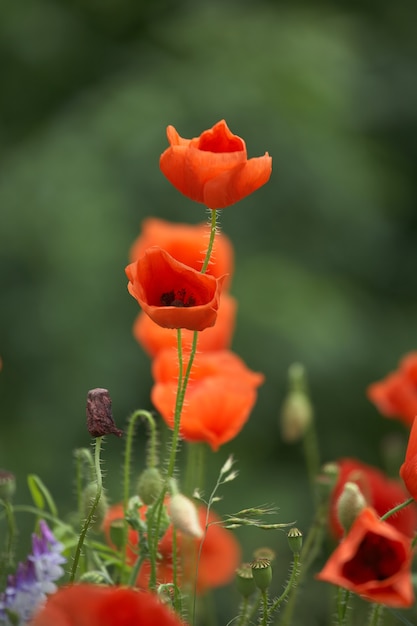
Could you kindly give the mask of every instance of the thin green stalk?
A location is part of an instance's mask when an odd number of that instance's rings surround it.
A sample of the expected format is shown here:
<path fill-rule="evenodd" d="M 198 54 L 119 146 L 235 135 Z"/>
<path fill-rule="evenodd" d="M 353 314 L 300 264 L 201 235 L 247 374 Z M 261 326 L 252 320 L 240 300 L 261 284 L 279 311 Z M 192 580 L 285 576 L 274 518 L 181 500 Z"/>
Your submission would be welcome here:
<path fill-rule="evenodd" d="M 373 604 L 371 610 L 368 623 L 369 626 L 378 626 L 380 622 L 380 618 L 384 607 L 380 604 Z"/>
<path fill-rule="evenodd" d="M 211 256 L 217 229 L 217 210 L 210 210 L 211 214 L 210 227 L 210 235 L 209 242 L 202 268 L 201 269 L 201 273 L 205 273 L 207 269 Z"/>
<path fill-rule="evenodd" d="M 300 562 L 300 554 L 294 554 L 291 572 L 291 574 L 282 594 L 274 601 L 268 611 L 268 616 L 271 616 L 274 611 L 280 606 L 290 593 L 295 587 L 298 582 L 300 575 L 300 570 L 299 566 Z"/>
<path fill-rule="evenodd" d="M 401 510 L 415 501 L 414 500 L 413 498 L 410 498 L 396 506 L 391 509 L 381 517 L 381 521 L 384 521 L 394 514 Z"/>
<path fill-rule="evenodd" d="M 166 481 L 160 496 L 156 502 L 154 512 L 151 513 L 151 519 L 156 514 L 156 519 L 154 528 L 153 537 L 148 537 L 150 554 L 151 554 L 151 569 L 149 586 L 152 590 L 156 584 L 156 557 L 159 539 L 159 532 L 162 514 L 162 509 L 165 496 L 168 490 L 169 481 L 174 475 L 179 438 L 180 428 L 181 414 L 190 375 L 197 348 L 198 331 L 194 331 L 193 339 L 185 374 L 184 369 L 182 349 L 181 330 L 178 328 L 177 337 L 178 363 L 179 367 L 177 391 L 174 416 L 174 421 L 171 442 L 171 448 L 166 477 Z M 210 236 L 208 246 L 203 264 L 201 269 L 201 273 L 205 273 L 209 263 L 214 243 L 216 232 L 217 213 L 214 209 L 211 213 Z"/>
<path fill-rule="evenodd" d="M 269 613 L 268 608 L 268 595 L 267 590 L 261 590 L 262 610 L 262 614 L 261 625 L 263 626 L 267 626 L 268 622 L 268 617 Z"/>
<path fill-rule="evenodd" d="M 346 616 L 350 598 L 352 593 L 348 590 L 339 587 L 337 597 L 337 610 L 338 622 L 339 626 L 344 626 L 346 623 Z"/>
<path fill-rule="evenodd" d="M 293 586 L 289 591 L 288 596 L 288 600 L 283 611 L 280 624 L 283 626 L 289 626 L 291 622 L 293 613 L 295 609 L 296 601 L 298 590 L 312 564 L 320 550 L 325 533 L 325 529 L 327 522 L 327 503 L 323 503 L 317 510 L 315 517 L 303 545 L 301 552 L 300 559 L 297 563 L 297 569 L 300 570 L 298 575 L 297 586 Z"/>
<path fill-rule="evenodd" d="M 100 465 L 100 453 L 102 440 L 102 436 L 95 439 L 95 453 L 94 457 L 95 463 L 95 470 L 97 486 L 96 495 L 82 529 L 75 553 L 70 575 L 69 582 L 73 583 L 75 578 L 82 549 L 87 532 L 92 522 L 96 508 L 99 502 L 102 492 L 102 477 Z"/>
<path fill-rule="evenodd" d="M 17 533 L 17 527 L 13 507 L 9 501 L 4 499 L 0 499 L 0 504 L 2 504 L 4 508 L 7 521 L 8 532 L 7 534 L 5 558 L 1 568 L 6 571 L 9 566 L 13 564 L 13 547 Z M 1 571 L 1 575 L 3 575 L 3 571 Z"/>

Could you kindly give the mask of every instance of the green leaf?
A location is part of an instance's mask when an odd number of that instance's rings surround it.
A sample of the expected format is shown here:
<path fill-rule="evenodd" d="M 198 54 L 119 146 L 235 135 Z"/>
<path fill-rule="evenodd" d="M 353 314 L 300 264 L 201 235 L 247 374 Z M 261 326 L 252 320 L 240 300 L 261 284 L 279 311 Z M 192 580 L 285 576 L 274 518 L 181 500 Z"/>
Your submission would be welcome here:
<path fill-rule="evenodd" d="M 54 517 L 57 517 L 58 513 L 57 508 L 53 499 L 49 491 L 42 481 L 38 476 L 34 474 L 30 474 L 28 477 L 28 486 L 33 500 L 36 507 L 42 510 L 45 510 L 45 503 Z"/>

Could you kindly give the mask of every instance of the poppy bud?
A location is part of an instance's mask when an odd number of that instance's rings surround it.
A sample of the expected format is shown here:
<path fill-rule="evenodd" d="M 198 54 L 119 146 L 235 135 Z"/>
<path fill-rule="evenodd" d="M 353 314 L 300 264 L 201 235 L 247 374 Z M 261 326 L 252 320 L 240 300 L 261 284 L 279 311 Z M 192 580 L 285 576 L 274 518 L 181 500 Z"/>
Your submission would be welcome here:
<path fill-rule="evenodd" d="M 327 502 L 339 478 L 340 470 L 337 463 L 327 463 L 322 466 L 320 473 L 315 478 L 315 489 L 319 502 L 323 503 Z"/>
<path fill-rule="evenodd" d="M 102 492 L 99 500 L 95 509 L 93 521 L 91 525 L 91 529 L 96 532 L 99 532 L 100 530 L 108 509 L 108 504 L 107 499 L 103 491 Z M 93 482 L 87 485 L 83 491 L 82 495 L 81 508 L 83 516 L 87 517 L 95 500 L 97 493 L 97 484 Z"/>
<path fill-rule="evenodd" d="M 272 571 L 271 564 L 269 559 L 262 558 L 253 560 L 250 565 L 252 570 L 252 574 L 256 585 L 261 591 L 266 591 L 270 585 L 272 580 Z"/>
<path fill-rule="evenodd" d="M 356 483 L 350 482 L 346 482 L 342 492 L 337 501 L 336 507 L 338 518 L 345 532 L 348 532 L 350 528 L 360 512 L 367 506 L 367 504 L 364 496 Z"/>
<path fill-rule="evenodd" d="M 6 470 L 0 470 L 0 498 L 6 501 L 10 501 L 15 493 L 16 487 L 16 483 L 15 476 L 10 472 Z"/>
<path fill-rule="evenodd" d="M 112 403 L 108 390 L 99 388 L 88 391 L 86 412 L 87 416 L 87 427 L 89 432 L 92 437 L 100 437 L 109 434 L 113 434 L 119 437 L 123 434 L 123 431 L 118 429 L 114 422 L 112 414 Z"/>
<path fill-rule="evenodd" d="M 245 598 L 247 598 L 254 593 L 257 587 L 253 577 L 252 569 L 250 563 L 243 563 L 236 571 L 236 582 L 237 588 L 240 594 Z"/>
<path fill-rule="evenodd" d="M 289 369 L 288 375 L 289 379 L 289 391 L 284 401 L 281 411 L 281 432 L 284 441 L 288 443 L 295 442 L 302 438 L 312 421 L 313 417 L 313 409 L 309 398 L 305 390 L 305 374 L 303 366 L 299 364 L 293 364 Z"/>
<path fill-rule="evenodd" d="M 199 539 L 203 536 L 204 532 L 200 524 L 196 507 L 192 501 L 180 493 L 176 493 L 171 497 L 169 510 L 171 519 L 173 526 L 185 534 L 195 538 Z"/>
<path fill-rule="evenodd" d="M 302 546 L 303 538 L 302 532 L 297 528 L 291 528 L 288 532 L 287 536 L 288 544 L 293 554 L 300 554 Z"/>
<path fill-rule="evenodd" d="M 137 484 L 137 493 L 144 504 L 149 505 L 153 503 L 160 494 L 163 486 L 163 479 L 159 470 L 155 467 L 148 467 L 140 474 Z"/>

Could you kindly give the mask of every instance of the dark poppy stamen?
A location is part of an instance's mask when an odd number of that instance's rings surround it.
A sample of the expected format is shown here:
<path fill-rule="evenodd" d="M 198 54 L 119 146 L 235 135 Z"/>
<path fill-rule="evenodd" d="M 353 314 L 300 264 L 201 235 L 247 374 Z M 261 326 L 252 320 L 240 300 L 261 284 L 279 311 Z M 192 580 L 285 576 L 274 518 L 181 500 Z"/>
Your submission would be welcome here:
<path fill-rule="evenodd" d="M 172 306 L 180 308 L 181 307 L 190 307 L 195 306 L 196 302 L 195 298 L 191 295 L 187 296 L 186 289 L 179 289 L 176 293 L 172 290 L 168 292 L 163 293 L 160 298 L 161 306 Z"/>

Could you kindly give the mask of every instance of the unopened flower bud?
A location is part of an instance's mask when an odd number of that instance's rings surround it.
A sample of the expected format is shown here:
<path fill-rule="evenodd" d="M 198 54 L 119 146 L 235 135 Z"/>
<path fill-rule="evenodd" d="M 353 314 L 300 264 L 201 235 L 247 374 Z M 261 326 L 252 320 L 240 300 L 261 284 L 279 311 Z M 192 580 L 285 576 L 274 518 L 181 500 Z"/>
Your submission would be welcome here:
<path fill-rule="evenodd" d="M 289 391 L 284 401 L 281 411 L 281 431 L 284 442 L 292 443 L 297 441 L 302 438 L 312 422 L 313 416 L 313 409 L 310 400 L 306 391 L 305 374 L 303 365 L 298 364 L 293 364 L 290 368 L 288 373 L 289 379 Z"/>
<path fill-rule="evenodd" d="M 87 418 L 87 427 L 89 432 L 92 437 L 100 437 L 109 434 L 113 434 L 120 437 L 124 432 L 116 427 L 112 414 L 112 403 L 108 390 L 99 388 L 88 391 L 86 412 Z"/>
<path fill-rule="evenodd" d="M 10 501 L 12 498 L 16 490 L 16 483 L 15 476 L 10 472 L 6 470 L 0 470 L 0 498 L 6 501 Z"/>
<path fill-rule="evenodd" d="M 140 475 L 137 484 L 137 492 L 143 503 L 149 505 L 153 503 L 161 493 L 163 483 L 163 479 L 159 470 L 155 467 L 148 467 Z"/>
<path fill-rule="evenodd" d="M 269 559 L 255 559 L 251 564 L 252 573 L 256 586 L 262 591 L 266 591 L 270 585 L 272 580 L 272 571 L 271 564 Z"/>
<path fill-rule="evenodd" d="M 340 471 L 337 463 L 328 463 L 323 465 L 320 472 L 315 478 L 314 484 L 316 493 L 318 497 L 319 502 L 324 503 L 328 501 L 339 477 Z"/>
<path fill-rule="evenodd" d="M 299 554 L 301 551 L 303 540 L 303 536 L 301 531 L 297 528 L 291 528 L 287 534 L 287 538 L 289 547 L 294 554 Z"/>
<path fill-rule="evenodd" d="M 253 577 L 252 568 L 250 563 L 243 563 L 236 571 L 236 583 L 238 591 L 244 598 L 248 598 L 249 596 L 253 594 L 257 587 Z"/>
<path fill-rule="evenodd" d="M 342 492 L 337 501 L 336 507 L 338 519 L 346 533 L 349 530 L 358 515 L 367 505 L 365 497 L 356 483 L 350 482 L 346 482 Z"/>
<path fill-rule="evenodd" d="M 91 529 L 96 532 L 99 532 L 107 512 L 108 508 L 107 498 L 102 490 L 100 498 L 95 509 Z M 82 498 L 81 507 L 83 516 L 87 517 L 95 500 L 97 493 L 97 484 L 93 481 L 85 487 L 82 493 Z"/>
<path fill-rule="evenodd" d="M 197 510 L 193 502 L 182 494 L 180 493 L 176 493 L 171 497 L 169 511 L 173 526 L 185 534 L 194 538 L 199 539 L 203 536 L 204 533 L 199 521 Z"/>

